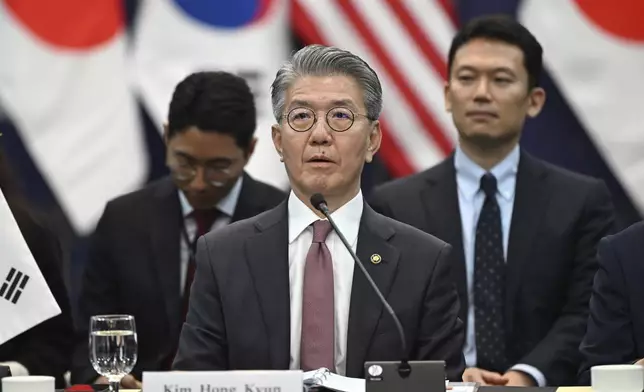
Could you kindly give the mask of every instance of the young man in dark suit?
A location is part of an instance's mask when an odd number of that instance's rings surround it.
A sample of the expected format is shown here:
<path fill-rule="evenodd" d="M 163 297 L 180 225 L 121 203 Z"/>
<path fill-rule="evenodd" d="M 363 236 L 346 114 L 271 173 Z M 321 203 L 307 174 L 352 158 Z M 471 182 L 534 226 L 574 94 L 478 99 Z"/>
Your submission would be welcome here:
<path fill-rule="evenodd" d="M 100 314 L 123 313 L 135 316 L 138 335 L 138 360 L 132 374 L 125 377 L 121 383 L 126 387 L 137 387 L 143 371 L 168 370 L 176 352 L 179 333 L 185 317 L 194 270 L 194 245 L 199 236 L 233 222 L 252 217 L 279 204 L 286 196 L 284 192 L 252 178 L 243 171 L 255 147 L 256 113 L 254 99 L 249 87 L 242 78 L 225 72 L 199 72 L 189 76 L 177 85 L 169 107 L 168 121 L 165 127 L 165 136 L 167 162 L 171 175 L 132 193 L 109 202 L 95 232 L 83 281 L 79 307 L 80 336 L 71 376 L 74 383 L 94 382 L 98 376 L 89 363 L 86 335 L 90 316 Z"/>
<path fill-rule="evenodd" d="M 598 249 L 599 269 L 594 279 L 593 290 L 590 302 L 590 315 L 585 336 L 580 346 L 583 358 L 579 380 L 581 385 L 591 385 L 590 371 L 593 366 L 609 364 L 636 364 L 644 366 L 644 285 L 642 281 L 644 275 L 644 222 L 639 222 L 617 234 L 602 239 Z"/>
<path fill-rule="evenodd" d="M 534 158 L 518 146 L 525 118 L 537 116 L 545 103 L 545 91 L 537 85 L 542 66 L 542 48 L 533 35 L 515 20 L 498 16 L 488 16 L 471 21 L 454 38 L 449 53 L 449 79 L 445 87 L 445 103 L 460 137 L 455 153 L 439 164 L 421 173 L 386 184 L 374 191 L 370 203 L 375 210 L 435 235 L 454 246 L 453 270 L 462 306 L 460 316 L 467 324 L 464 353 L 468 367 L 463 379 L 494 385 L 522 386 L 566 385 L 574 382 L 580 359 L 578 348 L 585 329 L 592 281 L 596 268 L 596 245 L 612 226 L 613 210 L 609 192 L 602 181 L 569 172 Z"/>
<path fill-rule="evenodd" d="M 364 202 L 360 187 L 361 174 L 365 162 L 370 162 L 380 146 L 381 134 L 378 119 L 382 104 L 382 90 L 376 73 L 359 57 L 337 48 L 313 45 L 303 48 L 278 71 L 272 90 L 273 110 L 277 121 L 272 130 L 274 144 L 285 165 L 292 189 L 287 201 L 270 211 L 202 237 L 198 242 L 197 271 L 188 316 L 181 333 L 179 349 L 173 368 L 178 370 L 287 369 L 310 370 L 325 367 L 334 372 L 352 377 L 363 377 L 364 362 L 370 360 L 400 360 L 401 343 L 394 323 L 324 215 L 311 206 L 310 197 L 316 193 L 323 194 L 334 219 L 399 318 L 406 335 L 409 358 L 413 360 L 445 360 L 447 377 L 458 380 L 464 368 L 462 352 L 463 326 L 458 317 L 458 300 L 448 261 L 449 245 L 426 233 L 376 213 Z"/>

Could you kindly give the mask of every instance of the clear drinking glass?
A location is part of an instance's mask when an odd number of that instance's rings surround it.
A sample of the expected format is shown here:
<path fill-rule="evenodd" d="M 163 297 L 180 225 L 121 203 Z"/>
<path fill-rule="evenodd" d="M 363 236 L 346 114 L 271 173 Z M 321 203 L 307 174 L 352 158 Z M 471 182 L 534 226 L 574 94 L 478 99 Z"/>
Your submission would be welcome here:
<path fill-rule="evenodd" d="M 137 337 L 134 317 L 130 315 L 97 315 L 90 318 L 89 350 L 90 354 L 90 361 L 97 372 L 108 379 L 110 386 L 110 391 L 118 391 L 121 379 L 131 372 L 137 360 Z"/>

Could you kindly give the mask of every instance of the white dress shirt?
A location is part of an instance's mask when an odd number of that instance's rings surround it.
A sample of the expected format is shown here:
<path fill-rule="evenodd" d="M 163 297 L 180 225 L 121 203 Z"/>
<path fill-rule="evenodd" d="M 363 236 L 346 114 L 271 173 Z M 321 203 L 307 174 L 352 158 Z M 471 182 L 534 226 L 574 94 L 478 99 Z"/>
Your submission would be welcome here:
<path fill-rule="evenodd" d="M 290 369 L 300 369 L 300 354 L 302 311 L 302 299 L 304 272 L 307 254 L 313 240 L 313 229 L 311 225 L 320 218 L 291 191 L 288 202 L 289 252 L 290 310 L 291 317 L 290 322 Z M 330 252 L 333 262 L 334 294 L 334 347 L 335 373 L 342 375 L 346 373 L 347 334 L 354 264 L 352 256 L 344 246 L 335 231 L 331 231 L 325 242 Z M 335 222 L 355 252 L 357 247 L 358 232 L 363 210 L 363 197 L 360 191 L 354 198 L 331 214 Z"/>
<path fill-rule="evenodd" d="M 487 172 L 470 159 L 458 146 L 454 158 L 462 227 L 462 234 L 466 265 L 468 301 L 467 334 L 463 352 L 467 367 L 476 367 L 475 321 L 473 288 L 474 272 L 474 254 L 477 222 L 485 199 L 485 194 L 480 188 L 480 179 Z M 515 197 L 516 179 L 520 155 L 518 144 L 508 156 L 489 171 L 497 178 L 497 189 L 496 198 L 500 209 L 502 228 L 504 256 L 507 262 L 507 253 L 511 220 Z M 545 386 L 546 380 L 542 372 L 532 366 L 524 364 L 516 364 L 511 369 L 523 371 L 533 377 L 537 382 L 539 386 Z"/>
<path fill-rule="evenodd" d="M 240 176 L 227 195 L 215 206 L 223 214 L 216 219 L 211 228 L 211 231 L 229 224 L 231 219 L 234 214 L 242 187 L 243 176 Z M 197 224 L 194 218 L 190 215 L 194 210 L 183 193 L 180 189 L 178 192 L 179 196 L 183 219 L 187 235 L 190 240 L 194 242 L 197 231 Z M 189 246 L 183 234 L 184 233 L 180 233 L 180 260 L 181 264 L 180 271 L 180 294 L 183 295 L 190 254 Z"/>

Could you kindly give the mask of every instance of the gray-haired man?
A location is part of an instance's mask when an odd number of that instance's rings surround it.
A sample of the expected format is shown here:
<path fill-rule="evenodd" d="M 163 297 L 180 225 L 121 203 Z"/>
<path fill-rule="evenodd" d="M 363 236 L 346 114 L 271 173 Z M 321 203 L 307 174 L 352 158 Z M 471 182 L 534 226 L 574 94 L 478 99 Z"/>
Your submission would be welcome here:
<path fill-rule="evenodd" d="M 398 360 L 401 356 L 399 337 L 394 324 L 365 278 L 354 266 L 352 258 L 326 220 L 308 202 L 313 193 L 323 193 L 334 219 L 399 317 L 406 335 L 410 360 L 446 360 L 449 379 L 459 379 L 465 366 L 461 350 L 464 338 L 462 322 L 457 317 L 459 307 L 455 286 L 450 277 L 448 258 L 451 247 L 433 236 L 375 213 L 364 201 L 360 189 L 360 177 L 365 162 L 370 162 L 380 146 L 381 134 L 378 119 L 382 104 L 382 90 L 376 73 L 359 57 L 340 49 L 315 45 L 301 49 L 278 72 L 272 87 L 273 108 L 277 123 L 271 128 L 274 145 L 286 167 L 292 190 L 288 200 L 272 210 L 203 237 L 198 245 L 197 272 L 192 288 L 190 308 L 182 333 L 174 368 L 182 370 L 226 369 L 313 369 L 324 366 L 349 377 L 363 377 L 363 362 L 374 360 Z"/>

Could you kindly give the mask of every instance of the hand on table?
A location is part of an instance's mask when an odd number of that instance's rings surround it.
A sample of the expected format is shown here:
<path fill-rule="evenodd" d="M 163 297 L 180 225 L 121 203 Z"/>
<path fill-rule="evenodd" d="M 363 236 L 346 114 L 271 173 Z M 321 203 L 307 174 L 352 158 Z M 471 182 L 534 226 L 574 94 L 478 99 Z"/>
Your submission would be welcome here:
<path fill-rule="evenodd" d="M 516 386 L 514 387 L 523 386 L 536 386 L 533 378 L 527 374 L 520 371 L 510 370 L 505 373 L 503 377 L 508 380 L 506 386 Z"/>
<path fill-rule="evenodd" d="M 473 367 L 474 368 L 467 368 L 463 375 L 463 382 L 476 382 L 483 386 L 535 386 L 534 380 L 528 375 L 520 371 L 510 370 L 502 375 L 499 373 Z"/>
<path fill-rule="evenodd" d="M 478 383 L 483 386 L 504 386 L 509 382 L 504 376 L 499 373 L 485 370 L 480 368 L 472 367 L 471 368 L 467 368 L 463 374 L 463 382 L 474 382 Z"/>

